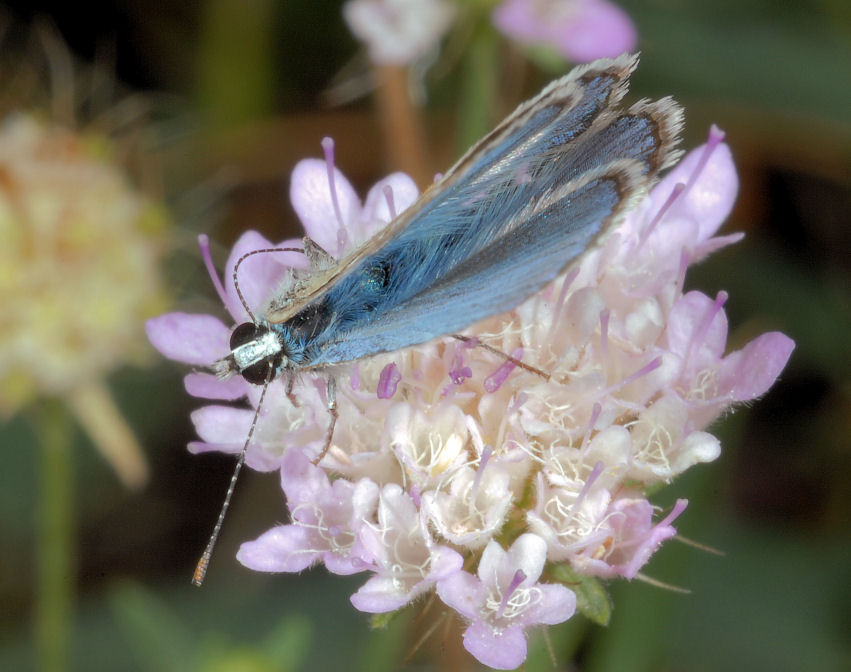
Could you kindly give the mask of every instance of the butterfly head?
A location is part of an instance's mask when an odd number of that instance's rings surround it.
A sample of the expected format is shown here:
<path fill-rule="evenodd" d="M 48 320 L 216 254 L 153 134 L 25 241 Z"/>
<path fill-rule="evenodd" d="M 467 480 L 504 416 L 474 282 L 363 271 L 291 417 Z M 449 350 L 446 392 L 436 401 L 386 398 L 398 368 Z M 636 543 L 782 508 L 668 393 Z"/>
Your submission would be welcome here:
<path fill-rule="evenodd" d="M 218 378 L 223 380 L 237 374 L 242 375 L 247 382 L 258 385 L 262 385 L 279 375 L 288 362 L 287 352 L 280 333 L 265 324 L 256 324 L 252 322 L 246 322 L 236 327 L 231 336 L 230 343 L 231 352 L 225 357 L 215 362 L 213 368 Z"/>

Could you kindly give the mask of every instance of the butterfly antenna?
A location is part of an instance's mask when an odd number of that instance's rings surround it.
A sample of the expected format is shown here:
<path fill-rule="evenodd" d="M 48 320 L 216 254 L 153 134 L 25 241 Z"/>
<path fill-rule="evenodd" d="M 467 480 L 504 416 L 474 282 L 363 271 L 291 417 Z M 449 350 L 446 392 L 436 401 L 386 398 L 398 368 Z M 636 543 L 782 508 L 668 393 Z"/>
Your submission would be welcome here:
<path fill-rule="evenodd" d="M 239 299 L 249 317 L 251 322 L 256 323 L 255 317 L 243 295 L 239 286 L 238 279 L 238 270 L 242 263 L 248 258 L 256 254 L 278 252 L 298 252 L 304 254 L 304 250 L 299 248 L 265 248 L 247 252 L 240 257 L 235 264 L 232 276 L 234 285 Z"/>
<path fill-rule="evenodd" d="M 465 343 L 470 343 L 491 353 L 520 368 L 540 377 L 546 381 L 551 381 L 551 375 L 544 371 L 538 368 L 525 363 L 518 359 L 494 347 L 482 342 L 477 339 L 458 334 L 451 334 L 451 337 Z"/>
<path fill-rule="evenodd" d="M 248 446 L 253 436 L 259 415 L 272 375 L 271 365 L 269 375 L 263 387 L 251 425 L 246 439 L 233 472 L 221 510 L 207 545 L 196 566 L 191 583 L 199 588 L 203 583 L 214 548 L 219 536 L 240 472 L 245 461 Z"/>

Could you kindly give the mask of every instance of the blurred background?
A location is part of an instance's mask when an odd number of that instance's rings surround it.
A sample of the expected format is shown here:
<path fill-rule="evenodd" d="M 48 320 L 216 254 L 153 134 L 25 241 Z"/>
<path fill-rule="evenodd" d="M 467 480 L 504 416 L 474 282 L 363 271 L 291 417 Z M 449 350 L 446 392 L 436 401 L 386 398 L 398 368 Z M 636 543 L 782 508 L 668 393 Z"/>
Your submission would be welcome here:
<path fill-rule="evenodd" d="M 56 208 L 47 186 L 75 191 L 79 221 L 108 218 L 107 233 L 90 234 L 84 225 L 55 249 L 46 249 L 47 225 L 25 230 L 3 221 L 0 265 L 0 670 L 380 670 L 479 669 L 440 632 L 410 660 L 412 619 L 404 616 L 378 632 L 347 601 L 362 578 L 330 576 L 322 569 L 295 576 L 253 574 L 233 559 L 239 544 L 287 518 L 276 475 L 244 472 L 207 581 L 200 591 L 188 582 L 222 502 L 234 459 L 218 454 L 191 456 L 185 445 L 196 438 L 188 414 L 203 404 L 183 391 L 184 368 L 164 360 L 144 341 L 143 319 L 170 309 L 224 315 L 196 248 L 197 233 L 209 233 L 219 268 L 236 236 L 250 227 L 277 241 L 300 233 L 287 196 L 290 170 L 299 159 L 319 155 L 322 136 L 336 139 L 336 163 L 362 193 L 388 171 L 405 170 L 423 187 L 516 104 L 571 67 L 570 58 L 551 45 L 523 43 L 493 27 L 488 0 L 455 3 L 455 13 L 424 48 L 401 63 L 386 63 L 346 25 L 341 2 L 321 0 L 71 3 L 36 1 L 0 5 L 0 108 L 5 118 L 3 160 L 32 161 L 31 179 L 13 194 L 0 170 L 0 189 L 13 201 L 33 197 L 41 213 Z M 691 270 L 686 283 L 711 295 L 727 289 L 731 351 L 762 331 L 782 330 L 798 343 L 789 364 L 772 390 L 751 408 L 739 408 L 712 428 L 723 440 L 722 458 L 694 468 L 654 498 L 662 506 L 686 496 L 691 505 L 677 523 L 681 534 L 724 552 L 722 557 L 670 541 L 644 571 L 652 577 L 691 590 L 686 596 L 635 581 L 610 584 L 615 610 L 607 629 L 577 618 L 550 631 L 563 670 L 851 670 L 851 196 L 851 10 L 846 0 L 623 0 L 619 4 L 633 22 L 642 56 L 629 99 L 673 94 L 686 108 L 685 148 L 703 143 L 712 122 L 725 130 L 742 178 L 738 204 L 723 232 L 745 231 L 746 239 Z M 553 669 L 542 640 L 536 637 L 526 670 Z M 64 168 L 39 171 L 47 155 Z M 91 156 L 107 160 L 110 170 L 92 167 Z M 111 309 L 89 310 L 106 296 Z"/>

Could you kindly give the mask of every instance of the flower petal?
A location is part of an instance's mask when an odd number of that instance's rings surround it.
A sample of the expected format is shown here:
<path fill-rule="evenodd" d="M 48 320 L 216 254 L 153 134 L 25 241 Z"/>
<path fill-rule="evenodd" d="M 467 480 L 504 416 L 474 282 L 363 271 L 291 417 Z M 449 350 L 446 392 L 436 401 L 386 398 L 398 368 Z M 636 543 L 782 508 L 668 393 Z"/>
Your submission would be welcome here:
<path fill-rule="evenodd" d="M 166 357 L 189 364 L 210 366 L 215 360 L 229 353 L 230 330 L 217 318 L 207 315 L 200 315 L 176 312 L 165 314 L 148 320 L 145 325 L 148 338 L 152 345 Z"/>
<path fill-rule="evenodd" d="M 405 605 L 411 599 L 408 595 L 399 593 L 392 577 L 376 575 L 371 578 L 354 594 L 350 598 L 351 603 L 360 611 L 370 613 L 384 613 L 396 610 Z"/>
<path fill-rule="evenodd" d="M 230 444 L 241 449 L 242 445 L 245 441 L 254 415 L 252 411 L 225 406 L 211 405 L 194 410 L 190 416 L 200 438 L 205 441 Z"/>
<path fill-rule="evenodd" d="M 414 181 L 406 173 L 397 172 L 377 182 L 369 191 L 365 200 L 364 207 L 359 217 L 359 241 L 366 240 L 397 216 L 406 210 L 418 197 L 419 191 Z M 389 188 L 391 194 L 394 212 L 391 212 L 385 190 Z"/>
<path fill-rule="evenodd" d="M 730 354 L 724 361 L 724 368 L 731 373 L 731 379 L 728 383 L 732 390 L 733 398 L 737 401 L 747 401 L 758 397 L 766 392 L 776 380 L 788 361 L 795 346 L 794 340 L 779 332 L 770 332 L 760 336 L 749 343 L 741 350 Z"/>
<path fill-rule="evenodd" d="M 436 591 L 441 600 L 450 607 L 470 620 L 478 619 L 478 607 L 484 600 L 484 589 L 481 581 L 474 576 L 464 571 L 458 571 L 437 582 Z"/>
<path fill-rule="evenodd" d="M 548 584 L 539 584 L 537 588 L 541 599 L 524 614 L 524 621 L 529 624 L 540 623 L 553 625 L 564 622 L 574 615 L 576 607 L 576 596 L 573 591 L 562 585 Z"/>
<path fill-rule="evenodd" d="M 340 222 L 334 206 L 326 162 L 319 159 L 305 159 L 297 163 L 292 173 L 290 185 L 290 200 L 309 237 L 334 257 L 339 257 L 344 250 L 340 250 L 338 232 L 348 227 L 356 220 L 361 207 L 360 201 L 354 189 L 342 173 L 335 166 L 334 177 L 336 196 L 342 218 Z"/>
<path fill-rule="evenodd" d="M 497 634 L 487 625 L 480 621 L 476 621 L 468 627 L 463 636 L 463 642 L 466 649 L 480 662 L 495 669 L 511 670 L 520 666 L 526 658 L 527 652 L 526 640 L 522 629 L 516 626 L 510 627 Z"/>
<path fill-rule="evenodd" d="M 253 541 L 243 543 L 237 553 L 237 560 L 245 566 L 256 571 L 269 572 L 296 572 L 304 570 L 319 560 L 320 554 L 309 549 L 309 536 L 304 528 L 296 525 L 285 525 L 272 528 Z"/>
<path fill-rule="evenodd" d="M 255 314 L 263 311 L 273 294 L 279 293 L 281 284 L 291 268 L 307 268 L 307 260 L 301 252 L 270 252 L 246 257 L 238 269 L 238 278 L 239 288 L 248 306 Z M 249 317 L 239 298 L 234 281 L 234 266 L 249 253 L 253 251 L 285 247 L 301 249 L 303 243 L 299 240 L 291 240 L 276 244 L 269 241 L 255 231 L 246 231 L 235 243 L 226 263 L 224 284 L 228 299 L 228 309 L 237 323 L 245 322 Z"/>
<path fill-rule="evenodd" d="M 698 168 L 706 149 L 705 145 L 692 150 L 652 191 L 651 198 L 658 208 L 667 198 L 676 183 L 688 184 L 695 175 L 695 170 L 700 170 L 690 187 L 674 201 L 666 216 L 675 219 L 681 218 L 699 223 L 699 231 L 696 243 L 704 241 L 711 237 L 728 217 L 737 196 L 739 185 L 738 177 L 729 147 L 723 142 L 713 149 L 703 168 Z"/>
<path fill-rule="evenodd" d="M 576 9 L 561 25 L 554 27 L 552 39 L 556 48 L 570 60 L 579 63 L 587 63 L 599 58 L 607 57 L 612 58 L 633 50 L 637 41 L 636 30 L 629 16 L 619 7 L 604 0 L 589 0 L 581 3 L 574 3 Z"/>
<path fill-rule="evenodd" d="M 541 537 L 535 534 L 525 533 L 515 540 L 507 552 L 506 563 L 510 566 L 512 575 L 518 569 L 522 570 L 526 577 L 523 582 L 524 586 L 536 583 L 542 572 L 546 562 L 547 544 Z"/>
<path fill-rule="evenodd" d="M 248 384 L 240 375 L 223 381 L 213 374 L 193 373 L 184 377 L 184 387 L 190 395 L 201 398 L 232 401 L 243 397 L 247 394 Z"/>

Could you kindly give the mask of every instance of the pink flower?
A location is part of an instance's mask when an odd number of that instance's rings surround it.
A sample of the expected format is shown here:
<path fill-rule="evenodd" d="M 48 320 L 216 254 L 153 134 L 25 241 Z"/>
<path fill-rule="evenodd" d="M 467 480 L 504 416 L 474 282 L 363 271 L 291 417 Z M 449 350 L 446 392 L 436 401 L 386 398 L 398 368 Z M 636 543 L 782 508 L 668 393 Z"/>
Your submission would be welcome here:
<path fill-rule="evenodd" d="M 435 582 L 457 573 L 464 562 L 460 554 L 448 547 L 435 544 L 431 538 L 424 520 L 420 515 L 414 499 L 395 484 L 388 484 L 382 490 L 379 502 L 377 523 L 365 525 L 361 530 L 361 538 L 375 565 L 375 574 L 350 599 L 358 610 L 374 613 L 393 611 L 403 606 L 419 595 L 432 588 Z"/>
<path fill-rule="evenodd" d="M 635 28 L 627 14 L 617 6 L 604 0 L 504 0 L 493 12 L 492 18 L 495 26 L 507 36 L 520 42 L 534 45 L 541 44 L 548 45 L 571 62 L 586 63 L 602 57 L 613 57 L 633 50 L 637 40 Z"/>
<path fill-rule="evenodd" d="M 544 563 L 569 563 L 574 571 L 590 576 L 634 578 L 663 541 L 676 534 L 672 524 L 687 505 L 681 500 L 661 519 L 642 491 L 671 481 L 690 466 L 718 458 L 721 442 L 706 429 L 722 412 L 764 393 L 781 372 L 795 344 L 781 333 L 764 334 L 734 353 L 727 353 L 726 292 L 712 298 L 683 288 L 687 266 L 741 237 L 715 234 L 732 206 L 738 184 L 730 153 L 716 128 L 705 146 L 690 153 L 632 210 L 599 248 L 589 251 L 572 271 L 509 312 L 470 327 L 467 342 L 449 338 L 360 361 L 336 372 L 338 418 L 330 450 L 316 467 L 328 425 L 324 376 L 304 372 L 295 382 L 292 405 L 280 380 L 270 384 L 247 455 L 247 465 L 260 470 L 279 469 L 292 520 L 240 548 L 239 561 L 259 571 L 298 571 L 321 560 L 334 573 L 369 572 L 369 578 L 351 598 L 355 608 L 371 613 L 393 611 L 435 588 L 443 601 L 471 622 L 463 638 L 469 651 L 485 664 L 509 669 L 525 660 L 525 627 L 565 620 L 574 612 L 574 594 L 565 587 L 537 584 Z M 290 196 L 309 236 L 336 257 L 343 256 L 413 202 L 417 192 L 409 178 L 394 174 L 372 189 L 363 204 L 333 163 L 329 144 L 325 161 L 302 161 L 294 171 Z M 229 328 L 215 317 L 172 313 L 148 322 L 149 340 L 168 357 L 206 368 L 229 351 Z M 301 253 L 254 254 L 240 268 L 240 288 L 253 312 L 260 315 L 273 296 L 290 288 L 306 265 Z M 190 445 L 191 451 L 240 451 L 254 411 L 219 404 L 205 406 L 192 415 L 202 441 Z M 275 247 L 251 231 L 240 239 L 229 257 L 224 285 L 213 270 L 205 240 L 201 246 L 223 303 L 237 323 L 247 319 L 232 282 L 233 264 L 249 250 Z M 230 402 L 245 397 L 256 409 L 260 392 L 239 378 L 222 381 L 207 373 L 187 375 L 186 390 L 198 397 Z M 475 344 L 484 343 L 550 375 L 544 378 Z M 494 538 L 514 540 L 507 552 Z M 477 578 L 460 568 L 478 565 Z"/>
<path fill-rule="evenodd" d="M 609 508 L 609 514 L 607 518 L 607 536 L 603 543 L 595 547 L 588 546 L 570 560 L 574 568 L 583 573 L 609 578 L 619 575 L 631 580 L 645 564 L 662 542 L 676 535 L 676 530 L 670 525 L 686 508 L 686 500 L 678 500 L 670 513 L 662 520 L 654 525 L 652 520 L 653 508 L 647 500 L 642 498 L 619 497 Z"/>
<path fill-rule="evenodd" d="M 329 161 L 306 159 L 295 166 L 291 182 L 291 200 L 308 236 L 329 252 L 339 255 L 369 238 L 395 215 L 390 206 L 403 210 L 415 200 L 418 190 L 410 178 L 400 172 L 385 178 L 372 187 L 363 205 L 348 181 Z M 287 399 L 282 381 L 272 381 L 264 403 L 264 423 L 259 423 L 246 457 L 247 466 L 264 471 L 279 469 L 286 446 L 322 446 L 328 415 L 319 389 L 325 385 L 306 385 L 300 391 L 303 404 L 294 408 Z M 213 316 L 170 313 L 147 321 L 146 329 L 150 342 L 168 358 L 197 366 L 208 366 L 229 350 L 230 328 Z M 306 269 L 307 263 L 302 253 L 284 252 L 251 256 L 240 268 L 240 289 L 248 304 L 258 309 L 268 304 L 283 283 L 292 282 L 293 272 Z M 236 454 L 242 449 L 254 411 L 212 404 L 192 413 L 192 420 L 202 441 L 190 443 L 189 450 L 195 453 L 218 451 Z M 234 266 L 248 251 L 280 247 L 301 248 L 301 240 L 291 240 L 273 243 L 250 230 L 237 241 L 227 259 L 223 285 L 213 268 L 206 236 L 200 238 L 202 253 L 220 297 L 235 323 L 244 322 L 248 317 L 239 299 L 233 280 Z M 255 408 L 261 391 L 238 376 L 223 381 L 212 373 L 191 373 L 185 377 L 185 387 L 190 394 L 205 399 L 231 401 L 247 396 Z M 279 426 L 287 426 L 288 432 L 282 440 Z M 331 155 L 333 146 L 326 143 L 326 151 Z M 387 190 L 394 196 L 388 202 Z"/>
<path fill-rule="evenodd" d="M 356 483 L 341 479 L 330 482 L 324 470 L 315 466 L 296 448 L 286 452 L 281 469 L 281 482 L 294 523 L 273 528 L 254 541 L 243 543 L 236 557 L 242 564 L 257 571 L 274 572 L 295 572 L 303 570 L 321 559 L 331 573 L 350 574 L 362 571 L 367 567 L 366 554 L 358 536 L 361 526 L 374 515 L 378 498 L 378 486 L 368 479 L 362 479 Z"/>
<path fill-rule="evenodd" d="M 537 583 L 547 559 L 545 542 L 534 534 L 522 534 L 506 552 L 496 541 L 490 540 L 482 555 L 478 565 L 477 577 L 461 570 L 437 582 L 437 593 L 443 601 L 471 622 L 464 634 L 464 647 L 482 663 L 496 669 L 512 670 L 522 664 L 526 657 L 525 628 L 540 624 L 557 624 L 568 620 L 575 612 L 576 598 L 573 592 L 564 586 Z"/>

